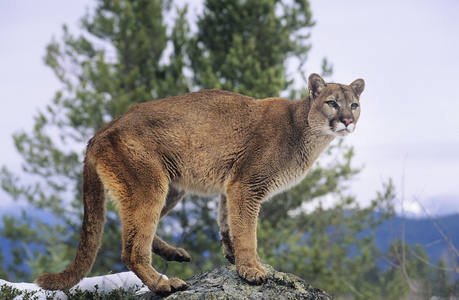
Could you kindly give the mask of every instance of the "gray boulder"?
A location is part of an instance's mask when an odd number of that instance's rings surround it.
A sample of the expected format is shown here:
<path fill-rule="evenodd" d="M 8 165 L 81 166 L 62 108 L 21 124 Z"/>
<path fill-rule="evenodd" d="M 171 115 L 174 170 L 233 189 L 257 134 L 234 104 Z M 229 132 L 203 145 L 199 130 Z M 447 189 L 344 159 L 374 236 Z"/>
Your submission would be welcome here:
<path fill-rule="evenodd" d="M 166 297 L 160 297 L 151 292 L 146 294 L 140 295 L 138 299 L 165 299 L 169 300 L 176 299 L 189 299 L 193 300 L 210 299 L 296 299 L 321 300 L 326 300 L 333 299 L 333 295 L 318 289 L 314 288 L 303 280 L 294 275 L 275 271 L 270 265 L 264 265 L 269 275 L 268 281 L 261 285 L 253 285 L 238 276 L 236 268 L 233 264 L 226 264 L 210 271 L 206 271 L 187 280 L 187 282 L 190 286 L 187 290 L 174 293 Z"/>

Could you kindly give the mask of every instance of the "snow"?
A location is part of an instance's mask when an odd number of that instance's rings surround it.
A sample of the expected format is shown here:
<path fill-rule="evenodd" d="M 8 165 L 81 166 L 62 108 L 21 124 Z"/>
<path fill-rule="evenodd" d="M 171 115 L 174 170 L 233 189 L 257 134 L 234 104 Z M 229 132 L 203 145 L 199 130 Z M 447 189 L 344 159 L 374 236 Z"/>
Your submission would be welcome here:
<path fill-rule="evenodd" d="M 77 287 L 81 290 L 96 291 L 95 287 L 97 284 L 99 292 L 110 292 L 110 291 L 121 287 L 125 289 L 133 288 L 137 287 L 141 288 L 138 293 L 144 293 L 149 291 L 149 290 L 133 272 L 124 272 L 120 273 L 96 277 L 85 278 L 78 284 L 69 291 L 73 291 Z M 19 290 L 31 292 L 32 291 L 38 291 L 34 296 L 39 296 L 39 299 L 46 299 L 46 295 L 53 292 L 43 290 L 35 284 L 31 283 L 16 283 L 10 282 L 0 279 L 0 286 L 6 284 Z M 62 291 L 56 291 L 55 297 L 64 300 L 68 298 Z M 22 299 L 22 296 L 19 296 L 14 299 L 17 300 Z"/>

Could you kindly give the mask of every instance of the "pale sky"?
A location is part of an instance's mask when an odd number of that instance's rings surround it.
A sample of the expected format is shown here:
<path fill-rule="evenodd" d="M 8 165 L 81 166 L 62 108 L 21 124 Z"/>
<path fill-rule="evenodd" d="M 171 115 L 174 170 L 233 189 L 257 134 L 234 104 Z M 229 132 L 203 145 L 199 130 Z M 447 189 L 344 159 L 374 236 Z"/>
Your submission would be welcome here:
<path fill-rule="evenodd" d="M 358 77 L 366 80 L 366 89 L 361 97 L 361 118 L 354 133 L 346 138 L 346 143 L 354 146 L 356 154 L 353 164 L 365 167 L 352 186 L 352 192 L 362 204 L 368 203 L 388 178 L 392 178 L 401 195 L 403 181 L 406 209 L 416 214 L 420 208 L 411 200 L 415 198 L 434 214 L 459 213 L 459 161 L 459 102 L 456 90 L 459 79 L 459 0 L 393 0 L 379 1 L 357 0 L 311 0 L 311 7 L 316 26 L 311 30 L 313 47 L 306 65 L 306 73 L 320 72 L 320 64 L 324 56 L 335 66 L 333 76 L 327 80 L 348 84 Z M 53 36 L 60 41 L 62 34 L 62 24 L 67 24 L 72 32 L 77 32 L 79 19 L 84 15 L 87 7 L 94 7 L 95 1 L 18 0 L 12 1 L 0 1 L 0 100 L 2 111 L 0 122 L 0 166 L 7 166 L 14 171 L 20 171 L 21 159 L 14 148 L 12 134 L 24 130 L 30 132 L 34 123 L 33 118 L 38 110 L 44 110 L 61 87 L 51 70 L 44 65 L 43 60 L 46 46 Z M 7 195 L 0 191 L 0 206 L 11 202 Z"/>

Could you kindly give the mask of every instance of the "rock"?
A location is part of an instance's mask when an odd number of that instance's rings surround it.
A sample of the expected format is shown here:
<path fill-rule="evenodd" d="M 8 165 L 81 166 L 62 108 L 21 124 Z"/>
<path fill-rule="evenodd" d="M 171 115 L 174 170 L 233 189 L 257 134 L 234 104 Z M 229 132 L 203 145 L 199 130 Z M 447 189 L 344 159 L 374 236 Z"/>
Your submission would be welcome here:
<path fill-rule="evenodd" d="M 210 271 L 206 271 L 187 280 L 187 283 L 191 285 L 187 290 L 174 293 L 165 298 L 156 295 L 152 292 L 140 295 L 138 299 L 147 299 L 151 300 L 164 299 L 170 300 L 175 299 L 189 299 L 193 300 L 208 299 L 296 299 L 321 300 L 326 300 L 333 299 L 333 295 L 312 287 L 311 285 L 294 275 L 275 271 L 271 266 L 264 264 L 269 276 L 267 282 L 261 285 L 253 285 L 238 276 L 236 268 L 233 264 L 227 264 Z"/>

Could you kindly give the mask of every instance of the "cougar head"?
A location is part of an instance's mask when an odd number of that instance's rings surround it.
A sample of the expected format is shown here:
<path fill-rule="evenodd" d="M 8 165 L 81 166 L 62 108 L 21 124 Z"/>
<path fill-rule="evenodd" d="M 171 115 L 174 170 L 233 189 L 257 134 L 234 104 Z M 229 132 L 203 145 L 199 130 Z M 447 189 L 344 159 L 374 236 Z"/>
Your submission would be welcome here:
<path fill-rule="evenodd" d="M 327 84 L 319 74 L 311 74 L 308 79 L 310 107 L 310 111 L 308 117 L 309 124 L 313 132 L 340 137 L 343 137 L 353 132 L 360 115 L 360 107 L 359 98 L 364 89 L 365 83 L 363 79 L 358 79 L 354 81 L 349 85 L 345 85 L 332 83 Z"/>

